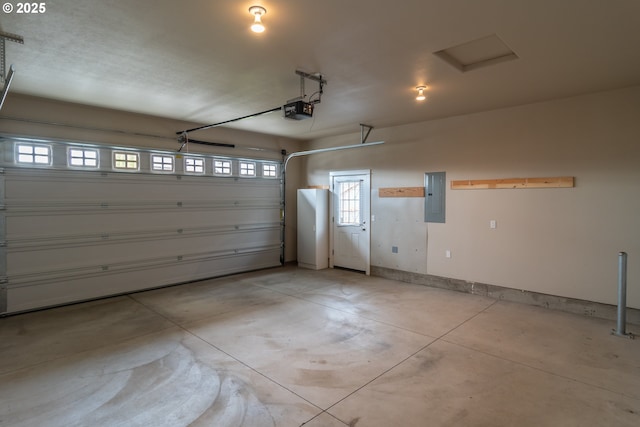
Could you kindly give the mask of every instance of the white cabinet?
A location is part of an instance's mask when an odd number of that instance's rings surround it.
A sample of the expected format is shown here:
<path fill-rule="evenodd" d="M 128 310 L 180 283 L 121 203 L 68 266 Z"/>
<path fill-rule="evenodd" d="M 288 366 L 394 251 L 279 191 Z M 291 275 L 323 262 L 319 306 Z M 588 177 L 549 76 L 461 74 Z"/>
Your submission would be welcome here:
<path fill-rule="evenodd" d="M 328 268 L 329 250 L 329 192 L 325 189 L 299 189 L 297 192 L 297 258 L 299 266 L 316 270 L 321 269 Z"/>

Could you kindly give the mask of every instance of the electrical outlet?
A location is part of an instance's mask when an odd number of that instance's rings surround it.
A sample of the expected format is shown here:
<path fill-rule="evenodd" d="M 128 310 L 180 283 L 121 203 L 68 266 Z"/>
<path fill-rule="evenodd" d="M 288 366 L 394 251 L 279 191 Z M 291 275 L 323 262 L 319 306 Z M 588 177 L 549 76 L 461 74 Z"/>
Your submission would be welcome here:
<path fill-rule="evenodd" d="M 497 228 L 497 224 L 496 220 L 490 220 L 489 225 L 491 229 L 495 229 Z"/>
<path fill-rule="evenodd" d="M 398 247 L 396 246 L 392 246 L 392 253 L 398 253 Z"/>
<path fill-rule="evenodd" d="M 446 250 L 445 253 L 445 257 L 447 258 L 451 258 L 451 252 L 450 250 Z"/>

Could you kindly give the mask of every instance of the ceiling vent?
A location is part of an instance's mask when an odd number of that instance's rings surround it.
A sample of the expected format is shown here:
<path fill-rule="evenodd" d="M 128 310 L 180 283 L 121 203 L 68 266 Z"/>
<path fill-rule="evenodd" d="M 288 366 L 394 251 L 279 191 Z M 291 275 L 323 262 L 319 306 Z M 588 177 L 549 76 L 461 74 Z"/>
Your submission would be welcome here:
<path fill-rule="evenodd" d="M 434 54 L 456 68 L 460 71 L 465 72 L 483 67 L 517 59 L 518 57 L 496 34 L 488 36 L 435 52 Z"/>

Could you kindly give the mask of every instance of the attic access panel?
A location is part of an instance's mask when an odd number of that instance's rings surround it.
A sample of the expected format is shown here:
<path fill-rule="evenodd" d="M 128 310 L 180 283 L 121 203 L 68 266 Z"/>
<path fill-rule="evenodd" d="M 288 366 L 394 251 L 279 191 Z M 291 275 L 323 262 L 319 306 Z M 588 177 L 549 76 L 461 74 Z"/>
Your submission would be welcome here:
<path fill-rule="evenodd" d="M 434 54 L 460 71 L 465 72 L 479 68 L 503 62 L 517 59 L 518 57 L 497 35 L 493 34 L 488 36 L 464 43 L 435 52 Z"/>

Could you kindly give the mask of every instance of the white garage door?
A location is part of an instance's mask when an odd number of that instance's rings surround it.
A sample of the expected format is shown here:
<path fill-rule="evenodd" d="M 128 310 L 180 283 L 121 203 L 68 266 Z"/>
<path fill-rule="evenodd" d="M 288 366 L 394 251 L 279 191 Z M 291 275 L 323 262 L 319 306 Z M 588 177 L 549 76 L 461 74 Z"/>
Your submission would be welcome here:
<path fill-rule="evenodd" d="M 16 312 L 280 265 L 282 257 L 281 226 L 281 162 L 203 155 L 11 138 L 2 138 L 2 171 L 0 179 L 0 314 Z"/>

